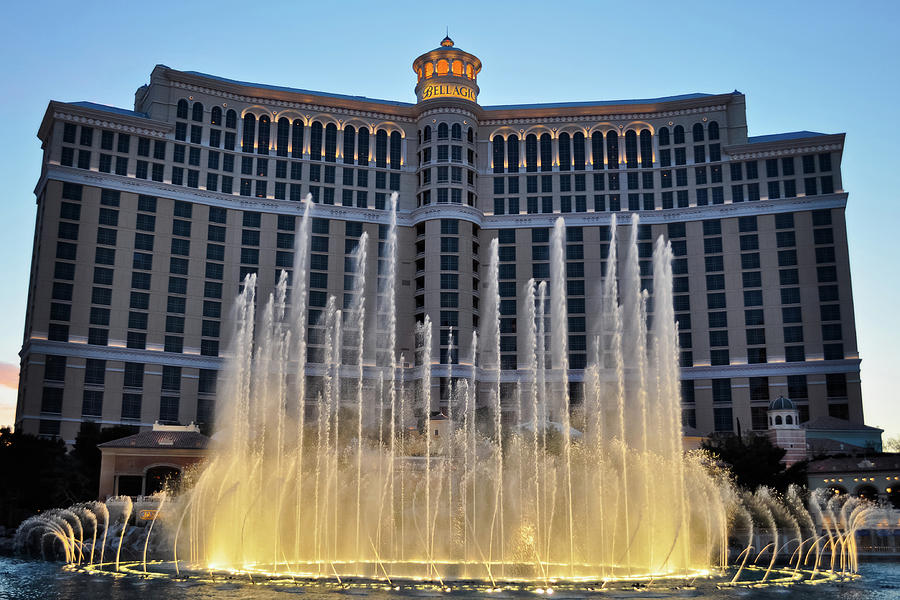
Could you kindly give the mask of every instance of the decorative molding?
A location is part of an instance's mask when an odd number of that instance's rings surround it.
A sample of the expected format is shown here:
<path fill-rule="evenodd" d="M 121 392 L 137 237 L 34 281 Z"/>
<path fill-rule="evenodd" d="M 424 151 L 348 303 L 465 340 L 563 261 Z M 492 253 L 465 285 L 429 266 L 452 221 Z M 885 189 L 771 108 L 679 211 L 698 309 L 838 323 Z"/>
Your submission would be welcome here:
<path fill-rule="evenodd" d="M 38 196 L 48 180 L 54 180 L 113 189 L 129 193 L 150 195 L 236 210 L 252 210 L 277 214 L 302 215 L 307 203 L 284 200 L 266 199 L 215 192 L 128 177 L 48 164 L 35 188 Z M 349 220 L 383 224 L 390 224 L 390 213 L 386 210 L 367 209 L 354 207 L 313 203 L 310 213 L 317 217 L 340 220 Z M 409 226 L 409 210 L 398 210 L 398 224 Z"/>
<path fill-rule="evenodd" d="M 469 117 L 476 122 L 470 125 L 476 126 L 480 125 L 477 115 L 471 111 L 456 107 L 447 107 L 445 108 L 431 108 L 424 111 L 416 117 L 416 121 L 420 120 L 429 116 L 445 114 L 457 114 Z"/>
<path fill-rule="evenodd" d="M 581 115 L 565 117 L 528 118 L 520 119 L 516 118 L 508 119 L 483 119 L 478 124 L 482 126 L 519 124 L 526 125 L 549 123 L 575 123 L 593 120 L 601 122 L 612 121 L 643 120 L 687 115 L 726 110 L 725 104 L 706 107 L 656 112 L 609 114 Z M 536 105 L 534 109 L 556 108 Z M 503 110 L 530 110 L 520 108 L 500 109 Z"/>
<path fill-rule="evenodd" d="M 103 346 L 36 339 L 30 339 L 24 345 L 20 353 L 22 357 L 34 353 L 46 354 L 105 360 L 163 365 L 174 365 L 191 368 L 206 369 L 221 369 L 225 362 L 225 358 L 118 347 L 112 346 Z"/>
<path fill-rule="evenodd" d="M 563 218 L 567 226 L 593 226 L 610 225 L 614 215 L 620 224 L 629 224 L 631 215 L 637 215 L 642 224 L 660 224 L 720 218 L 731 218 L 744 216 L 815 210 L 827 208 L 841 208 L 846 206 L 848 196 L 847 192 L 834 194 L 805 197 L 673 209 L 664 209 L 649 211 L 635 211 L 572 213 L 493 215 L 485 216 L 480 226 L 485 229 L 494 229 L 524 227 L 552 227 L 558 218 Z"/>
<path fill-rule="evenodd" d="M 660 224 L 710 219 L 781 213 L 845 207 L 848 199 L 847 192 L 826 195 L 662 210 L 605 212 L 498 215 L 484 215 L 479 209 L 461 204 L 432 204 L 410 210 L 397 210 L 397 224 L 409 228 L 429 219 L 456 218 L 474 223 L 485 229 L 551 227 L 559 217 L 569 226 L 598 226 L 609 225 L 614 215 L 621 222 L 629 223 L 631 215 L 637 214 L 642 224 Z M 45 169 L 36 187 L 38 197 L 49 179 L 117 190 L 131 193 L 144 194 L 237 210 L 252 210 L 276 214 L 303 215 L 306 203 L 283 200 L 264 199 L 213 192 L 158 182 L 49 164 Z M 310 213 L 317 217 L 338 220 L 390 224 L 390 212 L 379 210 L 315 203 Z"/>
<path fill-rule="evenodd" d="M 114 347 L 31 339 L 23 347 L 20 354 L 23 358 L 34 353 L 114 361 L 177 366 L 191 368 L 220 370 L 227 364 L 228 356 L 213 357 Z M 856 373 L 860 371 L 861 359 L 811 361 L 692 367 L 681 368 L 681 379 L 689 380 L 727 378 L 771 377 L 836 373 Z M 437 385 L 437 378 L 450 377 L 464 378 L 490 382 L 497 379 L 497 371 L 464 364 L 451 365 L 433 364 L 427 375 L 423 366 L 397 367 L 397 376 L 405 371 L 404 380 L 409 381 L 419 380 L 428 375 L 433 379 L 432 385 Z M 500 383 L 531 382 L 533 375 L 531 371 L 524 369 L 500 371 Z M 372 381 L 378 380 L 380 374 L 387 372 L 389 368 L 364 365 L 362 378 Z M 306 365 L 306 375 L 311 376 L 324 375 L 330 370 L 324 364 L 312 363 Z M 547 382 L 559 382 L 563 380 L 560 370 L 548 369 L 544 377 Z M 345 365 L 341 369 L 341 377 L 352 378 L 358 374 L 357 366 Z M 584 381 L 584 370 L 569 369 L 568 380 L 574 382 Z M 616 374 L 612 369 L 601 371 L 600 381 L 615 381 Z M 297 370 L 294 362 L 292 370 Z"/>
<path fill-rule="evenodd" d="M 305 111 L 314 111 L 353 116 L 363 118 L 374 118 L 383 120 L 410 123 L 415 123 L 416 119 L 411 117 L 373 111 L 356 110 L 319 104 L 286 101 L 269 98 L 237 94 L 216 89 L 172 80 L 171 85 L 176 88 L 251 104 L 289 108 Z"/>
<path fill-rule="evenodd" d="M 120 122 L 104 119 L 93 118 L 67 112 L 57 111 L 53 111 L 53 118 L 65 121 L 116 130 L 139 135 L 144 135 L 157 138 L 165 138 L 171 129 L 167 130 L 161 128 L 155 129 L 124 124 Z"/>
<path fill-rule="evenodd" d="M 843 360 L 824 360 L 797 362 L 788 362 L 713 366 L 691 367 L 681 368 L 682 379 L 703 379 L 749 377 L 771 377 L 795 375 L 809 375 L 833 373 L 852 373 L 860 371 L 861 359 L 845 359 Z"/>
<path fill-rule="evenodd" d="M 829 144 L 807 145 L 777 149 L 751 152 L 749 151 L 738 151 L 731 154 L 727 146 L 723 150 L 723 154 L 728 156 L 732 159 L 742 160 L 749 159 L 758 159 L 785 156 L 789 156 L 830 151 L 839 151 L 843 150 L 843 144 L 835 143 Z"/>

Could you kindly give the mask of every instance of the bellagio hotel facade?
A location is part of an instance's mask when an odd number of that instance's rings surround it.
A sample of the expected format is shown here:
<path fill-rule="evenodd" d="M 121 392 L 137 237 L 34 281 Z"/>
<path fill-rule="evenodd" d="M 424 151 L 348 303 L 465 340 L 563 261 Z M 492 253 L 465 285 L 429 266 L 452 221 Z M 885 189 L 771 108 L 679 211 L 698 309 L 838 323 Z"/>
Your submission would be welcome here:
<path fill-rule="evenodd" d="M 693 94 L 652 99 L 485 106 L 477 104 L 480 60 L 446 40 L 414 61 L 416 103 L 388 101 L 237 81 L 158 65 L 136 93 L 133 111 L 87 102 L 50 102 L 38 132 L 43 148 L 16 420 L 18 430 L 73 441 L 83 421 L 148 428 L 155 422 L 209 424 L 215 411 L 217 375 L 225 360 L 232 307 L 246 273 L 258 274 L 258 296 L 268 297 L 281 270 L 292 270 L 297 230 L 309 194 L 314 203 L 310 242 L 309 307 L 315 315 L 330 296 L 344 297 L 350 254 L 366 230 L 372 258 L 383 248 L 390 220 L 390 195 L 398 192 L 397 352 L 413 360 L 415 324 L 428 314 L 433 324 L 433 410 L 446 401 L 447 377 L 465 372 L 492 240 L 499 239 L 502 381 L 514 381 L 525 363 L 523 285 L 549 277 L 549 231 L 558 217 L 565 219 L 571 391 L 577 403 L 589 344 L 586 333 L 599 305 L 597 286 L 609 248 L 611 219 L 628 225 L 637 213 L 641 273 L 650 283 L 652 242 L 661 234 L 673 245 L 675 308 L 679 329 L 684 424 L 703 432 L 765 429 L 767 403 L 782 394 L 795 401 L 804 420 L 830 415 L 861 424 L 863 418 L 843 190 L 840 169 L 844 135 L 806 131 L 749 137 L 743 93 Z M 310 361 L 322 360 L 315 331 L 310 330 Z M 372 282 L 380 261 L 370 261 Z"/>

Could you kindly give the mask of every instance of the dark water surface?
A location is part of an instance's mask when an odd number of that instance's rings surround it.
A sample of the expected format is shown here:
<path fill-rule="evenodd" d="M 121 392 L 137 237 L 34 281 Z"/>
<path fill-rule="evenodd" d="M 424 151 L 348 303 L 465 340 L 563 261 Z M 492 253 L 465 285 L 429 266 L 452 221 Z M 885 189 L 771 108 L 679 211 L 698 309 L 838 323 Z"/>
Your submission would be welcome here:
<path fill-rule="evenodd" d="M 443 594 L 427 590 L 408 590 L 399 592 L 359 589 L 337 590 L 312 587 L 268 587 L 245 582 L 218 582 L 176 581 L 164 579 L 146 580 L 130 577 L 93 576 L 64 571 L 60 564 L 0 557 L 0 600 L 105 600 L 126 600 L 145 598 L 157 600 L 198 599 L 220 600 L 233 599 L 267 600 L 305 597 L 311 600 L 337 600 L 342 597 L 367 596 L 376 600 L 392 600 L 409 598 L 445 596 L 455 598 L 469 597 L 534 599 L 544 597 L 531 592 L 521 591 L 486 593 L 460 591 Z M 621 589 L 598 592 L 576 592 L 560 591 L 551 597 L 555 600 L 577 598 L 605 598 L 628 599 L 659 598 L 696 598 L 701 600 L 744 599 L 823 600 L 833 598 L 843 600 L 900 600 L 900 563 L 875 562 L 861 564 L 861 578 L 849 582 L 760 589 L 688 589 L 667 591 L 655 589 L 633 590 Z"/>

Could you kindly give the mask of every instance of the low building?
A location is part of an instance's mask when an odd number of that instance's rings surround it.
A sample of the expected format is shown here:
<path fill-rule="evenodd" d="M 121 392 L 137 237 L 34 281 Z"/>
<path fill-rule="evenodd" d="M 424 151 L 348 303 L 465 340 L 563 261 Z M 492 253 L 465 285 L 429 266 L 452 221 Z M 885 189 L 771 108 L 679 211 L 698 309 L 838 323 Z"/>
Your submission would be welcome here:
<path fill-rule="evenodd" d="M 890 502 L 894 508 L 900 508 L 900 454 L 886 454 L 881 456 L 857 457 L 833 457 L 810 461 L 807 473 L 808 488 L 812 490 L 826 488 L 837 494 L 850 494 L 872 500 L 885 500 Z"/>
<path fill-rule="evenodd" d="M 209 438 L 202 434 L 196 425 L 174 426 L 155 423 L 151 430 L 107 442 L 99 445 L 102 457 L 99 491 L 98 495 L 101 500 L 114 495 L 135 496 L 150 495 L 162 489 L 169 481 L 180 478 L 185 469 L 199 462 L 206 456 Z"/>

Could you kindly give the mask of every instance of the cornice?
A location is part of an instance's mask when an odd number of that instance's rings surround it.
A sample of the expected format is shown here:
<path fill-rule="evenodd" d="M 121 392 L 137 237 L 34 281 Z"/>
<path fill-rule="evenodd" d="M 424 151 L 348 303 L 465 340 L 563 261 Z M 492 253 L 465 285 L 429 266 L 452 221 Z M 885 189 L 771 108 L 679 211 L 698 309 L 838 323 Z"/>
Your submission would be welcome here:
<path fill-rule="evenodd" d="M 454 204 L 433 204 L 411 210 L 397 210 L 397 224 L 409 228 L 429 219 L 448 218 L 462 219 L 476 224 L 485 229 L 500 229 L 522 227 L 551 227 L 560 216 L 568 226 L 601 226 L 610 224 L 614 215 L 620 222 L 630 220 L 631 214 L 637 214 L 642 224 L 661 224 L 709 219 L 781 213 L 845 207 L 848 199 L 847 192 L 806 197 L 649 211 L 637 211 L 501 215 L 485 215 L 473 206 Z M 139 179 L 51 164 L 47 165 L 34 191 L 38 197 L 49 179 L 117 190 L 130 193 L 151 195 L 236 210 L 252 210 L 276 214 L 303 215 L 306 203 L 231 195 Z M 390 212 L 334 205 L 314 204 L 311 213 L 320 218 L 383 224 L 390 224 Z"/>
<path fill-rule="evenodd" d="M 130 193 L 150 195 L 237 210 L 252 210 L 277 214 L 302 215 L 305 209 L 306 203 L 285 200 L 265 199 L 214 192 L 129 177 L 49 164 L 42 175 L 36 188 L 36 194 L 40 194 L 47 180 L 53 180 L 107 188 Z M 390 213 L 386 211 L 313 203 L 311 212 L 314 216 L 331 219 L 360 221 L 383 224 L 390 224 Z M 409 210 L 397 210 L 398 224 L 409 226 Z"/>
<path fill-rule="evenodd" d="M 78 357 L 85 358 L 164 365 L 176 365 L 190 368 L 207 369 L 220 369 L 224 364 L 226 359 L 222 357 L 216 357 L 119 347 L 115 346 L 101 346 L 77 343 L 54 341 L 39 339 L 30 339 L 24 344 L 19 356 L 24 357 L 29 354 L 34 353 Z"/>
<path fill-rule="evenodd" d="M 480 125 L 478 117 L 474 111 L 467 110 L 456 106 L 448 106 L 443 108 L 437 107 L 432 107 L 425 110 L 416 117 L 416 121 L 426 118 L 433 115 L 458 114 L 469 117 L 474 121 L 473 125 Z"/>
<path fill-rule="evenodd" d="M 771 363 L 692 367 L 682 368 L 682 379 L 699 379 L 749 377 L 803 375 L 809 375 L 833 373 L 846 373 L 859 372 L 862 359 L 845 359 L 843 360 L 821 360 L 815 361 Z"/>
<path fill-rule="evenodd" d="M 476 208 L 461 204 L 430 204 L 430 205 L 419 207 L 409 213 L 403 225 L 412 227 L 419 223 L 433 219 L 448 218 L 465 220 L 475 224 L 481 226 L 484 219 L 483 213 Z"/>
<path fill-rule="evenodd" d="M 723 149 L 723 153 L 734 159 L 751 159 L 806 154 L 814 152 L 837 151 L 843 150 L 844 134 L 833 134 L 835 135 L 819 136 L 789 140 L 777 140 L 769 142 L 727 145 Z"/>
<path fill-rule="evenodd" d="M 483 118 L 478 122 L 481 126 L 518 124 L 527 125 L 553 123 L 577 123 L 587 121 L 596 121 L 600 122 L 613 121 L 628 121 L 658 119 L 668 117 L 675 117 L 726 110 L 726 104 L 708 106 L 658 111 L 624 112 L 620 113 L 614 112 L 597 112 L 598 107 L 577 107 L 583 112 L 567 116 L 518 117 L 512 116 L 505 118 Z M 536 107 L 534 108 L 512 108 L 507 111 L 513 115 L 517 112 L 554 110 L 557 112 L 575 109 L 547 108 Z M 485 116 L 491 111 L 482 111 Z M 609 108 L 623 108 L 621 106 Z"/>
<path fill-rule="evenodd" d="M 336 99 L 334 104 L 290 101 L 255 95 L 249 95 L 226 91 L 221 89 L 170 79 L 172 87 L 250 104 L 288 108 L 304 111 L 312 111 L 345 115 L 363 118 L 373 118 L 388 121 L 414 123 L 415 119 L 410 114 L 384 112 L 355 109 L 339 106 L 339 103 L 349 102 L 345 100 Z M 403 107 L 405 112 L 412 112 L 412 107 Z M 320 96 L 323 101 L 328 97 Z M 365 103 L 364 99 L 358 102 Z"/>
<path fill-rule="evenodd" d="M 78 106 L 66 103 L 51 101 L 48 106 L 37 136 L 43 141 L 47 143 L 51 124 L 53 119 L 110 129 L 123 132 L 157 138 L 164 138 L 174 130 L 174 126 L 165 122 L 122 114 L 112 113 L 101 110 Z"/>
<path fill-rule="evenodd" d="M 683 208 L 647 211 L 629 211 L 593 213 L 571 213 L 496 215 L 485 216 L 481 224 L 483 229 L 496 229 L 522 227 L 552 227 L 558 218 L 562 217 L 567 226 L 593 226 L 610 225 L 614 215 L 620 224 L 627 224 L 633 214 L 637 214 L 642 224 L 660 224 L 722 218 L 814 210 L 826 208 L 837 208 L 846 207 L 848 196 L 847 192 L 806 197 Z"/>

